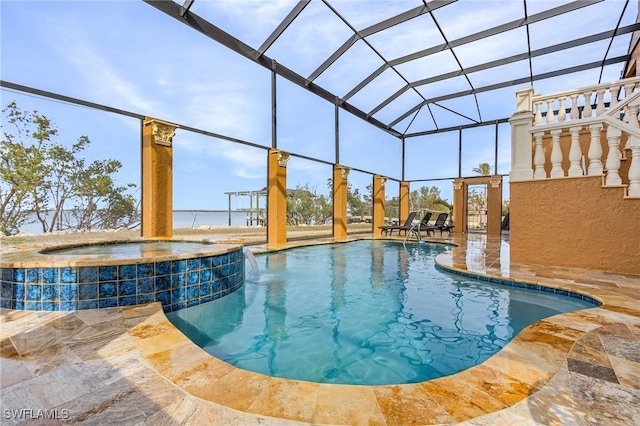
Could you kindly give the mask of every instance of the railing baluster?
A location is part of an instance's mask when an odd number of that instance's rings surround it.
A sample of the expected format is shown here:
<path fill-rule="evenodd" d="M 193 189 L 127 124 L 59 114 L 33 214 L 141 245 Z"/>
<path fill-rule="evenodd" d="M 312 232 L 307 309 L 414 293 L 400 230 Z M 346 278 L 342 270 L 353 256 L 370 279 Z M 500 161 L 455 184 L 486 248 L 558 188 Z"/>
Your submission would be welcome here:
<path fill-rule="evenodd" d="M 619 174 L 620 162 L 620 152 L 619 147 L 622 130 L 608 125 L 606 134 L 609 150 L 606 161 L 606 168 L 607 172 L 605 180 L 605 185 L 610 186 L 623 184 Z"/>
<path fill-rule="evenodd" d="M 596 114 L 597 116 L 603 114 L 605 111 L 605 106 L 604 99 L 605 89 L 603 88 L 596 91 L 597 101 Z"/>
<path fill-rule="evenodd" d="M 543 140 L 544 132 L 538 132 L 534 134 L 536 145 L 534 159 L 535 170 L 534 173 L 534 179 L 546 179 L 546 173 L 544 167 L 545 160 L 543 148 Z"/>
<path fill-rule="evenodd" d="M 542 103 L 541 101 L 537 101 L 536 103 L 535 101 L 535 106 L 536 110 L 534 118 L 534 125 L 538 125 L 542 124 L 542 114 L 541 107 Z"/>
<path fill-rule="evenodd" d="M 589 118 L 592 116 L 591 95 L 591 91 L 589 90 L 584 93 L 584 101 L 583 118 Z"/>
<path fill-rule="evenodd" d="M 589 128 L 591 135 L 590 143 L 588 151 L 588 157 L 589 161 L 588 168 L 588 175 L 597 175 L 603 173 L 603 165 L 601 160 L 602 154 L 602 148 L 600 140 L 600 133 L 602 129 L 602 124 L 591 124 Z"/>
<path fill-rule="evenodd" d="M 570 166 L 568 172 L 568 176 L 581 176 L 584 174 L 581 163 L 582 155 L 581 149 L 579 141 L 579 134 L 583 126 L 575 126 L 570 128 L 571 140 L 571 145 L 569 153 Z"/>
<path fill-rule="evenodd" d="M 560 145 L 560 135 L 562 131 L 561 129 L 555 129 L 550 132 L 552 136 L 552 143 L 551 160 L 552 166 L 550 174 L 551 178 L 564 177 L 564 172 L 562 168 L 562 162 L 563 158 Z"/>
<path fill-rule="evenodd" d="M 554 117 L 554 110 L 553 105 L 554 101 L 553 99 L 549 99 L 548 101 L 547 99 L 547 105 L 546 122 L 547 124 L 555 122 Z"/>
<path fill-rule="evenodd" d="M 618 102 L 618 98 L 621 86 L 616 84 L 617 85 L 613 85 L 610 90 L 611 96 L 611 104 L 614 104 Z"/>
<path fill-rule="evenodd" d="M 625 94 L 624 92 L 624 98 L 622 99 L 626 99 L 626 97 L 630 96 L 633 91 L 634 85 L 634 83 L 631 83 L 629 82 L 624 85 Z"/>
<path fill-rule="evenodd" d="M 640 197 L 640 139 L 635 136 L 630 136 L 631 140 L 629 144 L 631 151 L 631 162 L 628 174 L 629 179 L 628 194 L 629 197 Z"/>
<path fill-rule="evenodd" d="M 566 98 L 565 96 L 561 96 L 559 98 L 558 122 L 562 122 L 566 121 L 566 107 L 565 102 Z"/>
<path fill-rule="evenodd" d="M 578 98 L 578 94 L 572 94 L 571 96 L 570 94 L 571 104 L 571 109 L 570 116 L 571 120 L 576 120 L 580 118 L 580 115 L 578 106 L 577 102 Z"/>
<path fill-rule="evenodd" d="M 638 113 L 640 106 L 637 101 L 634 103 L 629 105 L 629 119 L 628 123 L 633 127 L 636 128 L 640 128 L 640 126 L 638 122 Z"/>

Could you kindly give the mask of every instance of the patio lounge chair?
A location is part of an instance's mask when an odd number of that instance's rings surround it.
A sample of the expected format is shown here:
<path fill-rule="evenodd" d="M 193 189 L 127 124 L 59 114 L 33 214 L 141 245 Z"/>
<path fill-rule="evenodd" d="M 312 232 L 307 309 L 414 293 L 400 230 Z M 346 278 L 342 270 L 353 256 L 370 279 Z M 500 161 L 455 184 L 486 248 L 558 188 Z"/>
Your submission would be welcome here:
<path fill-rule="evenodd" d="M 430 226 L 429 222 L 432 216 L 432 212 L 426 212 L 422 218 L 419 224 L 413 227 L 416 232 L 418 232 L 427 228 Z"/>
<path fill-rule="evenodd" d="M 448 213 L 440 213 L 437 217 L 433 225 L 428 226 L 420 231 L 425 230 L 429 236 L 433 232 L 434 236 L 437 229 L 442 233 L 445 230 L 450 231 L 449 225 L 446 224 Z"/>
<path fill-rule="evenodd" d="M 383 233 L 386 235 L 392 235 L 393 231 L 397 229 L 399 235 L 401 231 L 406 231 L 412 228 L 412 224 L 414 219 L 417 214 L 418 213 L 414 211 L 409 213 L 407 219 L 403 225 L 388 225 L 380 226 L 379 229 L 381 229 L 381 234 Z"/>

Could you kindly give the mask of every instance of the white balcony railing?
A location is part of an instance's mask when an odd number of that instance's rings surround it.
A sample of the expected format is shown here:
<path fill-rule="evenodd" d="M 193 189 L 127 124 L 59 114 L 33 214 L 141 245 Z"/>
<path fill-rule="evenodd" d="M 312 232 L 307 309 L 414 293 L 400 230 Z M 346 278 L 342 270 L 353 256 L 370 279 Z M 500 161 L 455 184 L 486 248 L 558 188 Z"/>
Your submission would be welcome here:
<path fill-rule="evenodd" d="M 616 110 L 619 101 L 623 101 L 640 87 L 640 76 L 614 82 L 546 95 L 537 95 L 532 97 L 532 106 L 535 113 L 533 126 L 557 123 L 572 122 L 587 120 L 604 114 L 612 110 Z"/>
<path fill-rule="evenodd" d="M 640 108 L 640 77 L 548 95 L 533 96 L 533 89 L 520 90 L 517 94 L 518 110 L 510 121 L 512 125 L 512 169 L 511 180 L 544 179 L 600 175 L 604 175 L 604 185 L 612 187 L 627 183 L 627 197 L 640 197 L 640 125 L 638 119 Z M 564 162 L 560 135 L 565 131 L 571 136 L 568 162 Z M 583 153 L 580 144 L 580 134 L 582 130 L 589 130 L 590 140 L 587 152 Z M 620 177 L 621 159 L 630 160 L 627 176 Z M 550 136 L 551 142 L 550 156 L 545 157 L 543 142 L 546 136 Z M 605 160 L 602 155 L 606 147 L 608 153 Z M 606 138 L 601 138 L 602 130 L 606 130 Z M 619 146 L 626 140 L 624 147 Z"/>

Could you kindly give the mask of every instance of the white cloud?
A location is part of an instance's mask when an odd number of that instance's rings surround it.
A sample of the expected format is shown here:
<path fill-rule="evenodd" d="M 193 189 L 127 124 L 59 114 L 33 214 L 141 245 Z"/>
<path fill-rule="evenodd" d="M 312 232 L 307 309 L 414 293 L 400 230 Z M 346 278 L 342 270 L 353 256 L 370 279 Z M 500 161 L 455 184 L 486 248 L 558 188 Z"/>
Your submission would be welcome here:
<path fill-rule="evenodd" d="M 174 149 L 190 153 L 193 155 L 186 155 L 192 165 L 190 169 L 198 168 L 199 170 L 211 169 L 211 159 L 218 161 L 223 161 L 231 165 L 233 175 L 242 178 L 259 178 L 265 176 L 266 152 L 261 150 L 233 143 L 228 143 L 211 140 L 210 143 L 204 143 L 193 138 L 186 132 L 180 132 L 174 140 Z"/>

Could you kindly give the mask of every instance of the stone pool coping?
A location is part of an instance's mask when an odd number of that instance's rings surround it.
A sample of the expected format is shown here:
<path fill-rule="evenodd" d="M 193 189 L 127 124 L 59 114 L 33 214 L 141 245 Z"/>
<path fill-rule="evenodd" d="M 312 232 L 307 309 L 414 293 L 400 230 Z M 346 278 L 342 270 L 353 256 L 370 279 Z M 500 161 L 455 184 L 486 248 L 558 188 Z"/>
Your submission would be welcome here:
<path fill-rule="evenodd" d="M 538 393 L 563 393 L 561 372 L 566 370 L 568 359 L 580 358 L 581 348 L 590 346 L 589 342 L 605 328 L 619 322 L 619 316 L 630 317 L 640 333 L 640 302 L 595 285 L 565 282 L 551 282 L 547 279 L 529 277 L 528 282 L 582 294 L 603 302 L 602 306 L 558 315 L 538 321 L 522 331 L 499 352 L 481 364 L 456 374 L 416 384 L 369 386 L 324 384 L 270 377 L 236 368 L 210 355 L 194 344 L 169 322 L 160 308 L 128 332 L 141 354 L 164 377 L 190 395 L 246 413 L 308 423 L 351 424 L 435 424 L 460 422 L 508 408 Z M 455 259 L 461 249 L 455 247 L 451 252 L 438 255 L 437 263 L 462 272 L 469 270 Z M 474 274 L 492 275 L 478 271 Z"/>
<path fill-rule="evenodd" d="M 173 242 L 182 243 L 203 243 L 204 247 L 179 253 L 163 254 L 159 252 L 150 250 L 139 255 L 123 256 L 116 257 L 110 254 L 76 255 L 48 253 L 42 253 L 43 248 L 31 249 L 18 249 L 2 253 L 0 257 L 0 268 L 64 267 L 87 266 L 111 266 L 123 264 L 138 264 L 174 260 L 181 260 L 194 257 L 201 257 L 220 254 L 225 254 L 237 250 L 244 246 L 240 244 L 219 243 L 215 241 L 206 239 L 165 239 L 155 238 L 151 239 L 141 238 L 120 238 L 84 243 L 62 243 L 45 249 L 62 249 L 79 247 L 125 243 Z"/>

